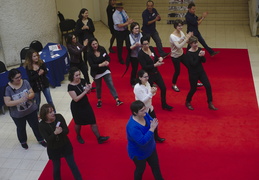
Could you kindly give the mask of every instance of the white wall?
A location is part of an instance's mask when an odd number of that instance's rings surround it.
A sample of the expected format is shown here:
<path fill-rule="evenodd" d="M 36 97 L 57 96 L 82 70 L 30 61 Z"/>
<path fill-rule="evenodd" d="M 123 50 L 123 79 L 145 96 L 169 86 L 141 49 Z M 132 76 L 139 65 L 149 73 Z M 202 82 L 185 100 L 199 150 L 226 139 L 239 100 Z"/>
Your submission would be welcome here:
<path fill-rule="evenodd" d="M 58 20 L 56 12 L 56 5 L 55 0 L 50 0 L 46 1 L 38 0 L 30 1 L 32 0 L 1 0 L 0 11 L 0 60 L 6 62 L 4 63 L 8 66 L 20 64 L 20 52 L 23 47 L 29 46 L 30 42 L 34 40 L 38 40 L 42 42 L 43 46 L 48 42 L 59 42 L 58 25 Z"/>
<path fill-rule="evenodd" d="M 76 22 L 78 18 L 78 15 L 81 9 L 84 8 L 88 9 L 89 13 L 89 17 L 94 21 L 99 21 L 100 19 L 100 8 L 99 1 L 97 0 L 60 0 L 56 0 L 57 8 L 57 10 L 61 12 L 64 15 L 65 19 L 74 19 Z"/>

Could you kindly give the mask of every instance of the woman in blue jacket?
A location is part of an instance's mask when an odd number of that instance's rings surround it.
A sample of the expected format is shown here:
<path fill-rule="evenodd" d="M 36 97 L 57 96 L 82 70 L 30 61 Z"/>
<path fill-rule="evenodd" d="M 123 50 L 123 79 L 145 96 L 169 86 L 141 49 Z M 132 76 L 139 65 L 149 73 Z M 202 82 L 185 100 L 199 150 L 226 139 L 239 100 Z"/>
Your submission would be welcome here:
<path fill-rule="evenodd" d="M 141 180 L 146 166 L 147 161 L 150 166 L 154 176 L 156 180 L 163 180 L 163 178 L 160 169 L 156 148 L 156 144 L 154 138 L 154 130 L 158 127 L 158 123 L 157 119 L 152 119 L 148 113 L 146 113 L 146 109 L 145 105 L 142 101 L 136 100 L 138 101 L 133 102 L 130 107 L 132 114 L 127 124 L 126 129 L 128 144 L 127 148 L 130 159 L 133 160 L 136 167 L 134 174 L 134 180 Z"/>

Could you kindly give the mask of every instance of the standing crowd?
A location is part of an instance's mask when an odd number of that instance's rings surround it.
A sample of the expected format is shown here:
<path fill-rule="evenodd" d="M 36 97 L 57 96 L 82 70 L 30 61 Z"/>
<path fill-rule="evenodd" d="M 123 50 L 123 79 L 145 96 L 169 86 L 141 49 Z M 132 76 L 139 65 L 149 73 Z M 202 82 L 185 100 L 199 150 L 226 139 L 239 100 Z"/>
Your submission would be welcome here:
<path fill-rule="evenodd" d="M 162 174 L 160 170 L 156 148 L 156 142 L 162 143 L 166 140 L 158 135 L 158 121 L 151 98 L 156 95 L 158 87 L 160 90 L 161 108 L 170 111 L 174 108 L 168 104 L 166 96 L 167 90 L 162 75 L 159 71 L 159 67 L 164 65 L 164 59 L 170 56 L 175 70 L 172 79 L 172 89 L 176 92 L 180 92 L 177 82 L 180 72 L 181 62 L 188 70 L 190 89 L 186 97 L 185 106 L 190 110 L 194 110 L 191 103 L 198 86 L 203 85 L 206 90 L 208 108 L 212 110 L 218 110 L 213 104 L 212 90 L 210 82 L 202 64 L 206 62 L 205 51 L 198 45 L 199 41 L 212 57 L 220 52 L 211 49 L 206 43 L 198 29 L 198 27 L 209 13 L 203 13 L 201 17 L 195 15 L 196 6 L 192 1 L 188 6 L 188 11 L 186 15 L 187 35 L 182 30 L 184 24 L 183 20 L 175 20 L 173 26 L 175 30 L 170 34 L 169 39 L 171 47 L 171 53 L 163 50 L 162 42 L 156 27 L 156 22 L 161 20 L 161 16 L 154 7 L 154 2 L 150 0 L 146 1 L 146 8 L 142 14 L 142 29 L 139 23 L 130 18 L 124 9 L 121 1 L 109 0 L 107 11 L 108 24 L 111 35 L 108 52 L 114 53 L 113 44 L 116 39 L 117 46 L 117 56 L 120 64 L 126 64 L 126 72 L 131 64 L 130 84 L 136 100 L 130 106 L 131 114 L 126 129 L 128 144 L 127 148 L 129 156 L 133 161 L 136 167 L 134 174 L 134 180 L 141 180 L 147 161 L 150 166 L 156 180 L 163 180 Z M 53 179 L 61 179 L 60 170 L 60 158 L 65 158 L 76 180 L 83 179 L 74 159 L 73 148 L 67 134 L 69 133 L 67 125 L 62 115 L 57 113 L 51 95 L 48 80 L 46 76 L 48 72 L 44 61 L 40 59 L 39 52 L 32 49 L 27 52 L 25 66 L 29 80 L 22 79 L 21 74 L 17 69 L 10 70 L 8 83 L 5 90 L 4 101 L 17 128 L 17 137 L 23 148 L 28 149 L 26 129 L 26 120 L 29 124 L 38 142 L 47 149 L 48 157 L 53 161 Z M 100 45 L 94 35 L 95 29 L 92 19 L 88 17 L 88 9 L 82 8 L 79 13 L 74 34 L 68 34 L 66 41 L 67 47 L 70 57 L 69 83 L 67 89 L 71 99 L 70 107 L 74 122 L 77 141 L 81 144 L 85 143 L 84 139 L 81 134 L 82 125 L 89 125 L 99 144 L 105 143 L 110 136 L 101 136 L 97 124 L 94 112 L 89 102 L 87 94 L 96 88 L 97 108 L 102 108 L 102 79 L 106 83 L 117 107 L 123 104 L 113 83 L 112 74 L 110 67 L 110 56 L 104 47 Z M 41 91 L 45 96 L 47 103 L 40 107 L 41 99 Z M 123 60 L 123 42 L 126 44 L 127 58 Z M 151 37 L 155 42 L 158 52 L 150 45 Z M 187 50 L 184 55 L 183 47 L 188 44 Z M 91 80 L 92 78 L 96 87 L 92 87 Z M 84 78 L 80 78 L 82 73 Z"/>

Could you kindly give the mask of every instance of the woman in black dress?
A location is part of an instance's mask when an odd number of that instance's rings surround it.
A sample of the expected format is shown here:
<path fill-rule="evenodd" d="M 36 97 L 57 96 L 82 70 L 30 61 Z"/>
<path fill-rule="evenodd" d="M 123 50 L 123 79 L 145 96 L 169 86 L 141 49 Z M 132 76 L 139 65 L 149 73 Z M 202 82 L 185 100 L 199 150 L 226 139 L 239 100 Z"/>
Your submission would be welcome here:
<path fill-rule="evenodd" d="M 64 118 L 61 114 L 55 114 L 54 107 L 49 104 L 45 104 L 41 107 L 40 112 L 40 117 L 42 120 L 39 124 L 39 128 L 40 132 L 44 138 L 47 142 L 47 153 L 49 157 L 49 159 L 51 159 L 53 163 L 53 176 L 55 180 L 60 180 L 61 178 L 60 169 L 61 163 L 61 159 L 63 156 L 66 160 L 72 172 L 75 179 L 78 180 L 82 180 L 82 178 L 78 168 L 74 160 L 73 149 L 73 148 L 69 139 L 67 135 L 69 132 L 66 122 Z"/>
<path fill-rule="evenodd" d="M 75 32 L 78 37 L 78 40 L 80 44 L 83 44 L 85 41 L 88 42 L 88 40 L 94 37 L 94 33 L 95 29 L 92 19 L 88 17 L 88 10 L 86 8 L 82 8 L 79 13 L 78 18 L 79 18 L 76 23 L 76 25 Z M 84 61 L 87 65 L 87 51 L 84 51 Z M 84 46 L 87 46 L 87 42 L 86 45 Z"/>
<path fill-rule="evenodd" d="M 87 39 L 93 38 L 94 36 L 93 32 L 94 34 L 95 28 L 92 19 L 88 17 L 88 10 L 86 8 L 82 8 L 79 13 L 78 18 L 79 18 L 76 23 L 76 29 L 75 31 L 78 37 L 80 45 L 81 44 L 83 44 L 83 42 Z"/>
<path fill-rule="evenodd" d="M 90 104 L 86 95 L 90 90 L 91 88 L 91 84 L 87 84 L 84 79 L 81 79 L 79 69 L 75 67 L 72 67 L 69 72 L 69 76 L 68 78 L 70 82 L 68 85 L 68 92 L 72 99 L 71 104 L 70 106 L 73 118 L 75 122 L 75 130 L 77 134 L 77 140 L 82 144 L 85 142 L 82 138 L 80 133 L 82 124 L 83 125 L 91 125 L 91 128 L 93 132 L 97 138 L 99 144 L 103 143 L 109 139 L 109 136 L 104 137 L 100 136 L 98 128 L 96 124 L 96 119 L 92 108 Z"/>
<path fill-rule="evenodd" d="M 212 103 L 212 91 L 210 83 L 202 64 L 206 62 L 205 53 L 202 49 L 198 47 L 198 38 L 194 36 L 191 36 L 188 43 L 189 44 L 191 48 L 187 51 L 186 56 L 186 61 L 188 68 L 190 86 L 190 90 L 186 98 L 186 101 L 185 106 L 190 110 L 194 110 L 194 109 L 191 104 L 192 98 L 197 89 L 197 83 L 199 79 L 203 84 L 206 90 L 207 100 L 208 104 L 208 108 L 212 110 L 217 110 L 217 109 Z"/>

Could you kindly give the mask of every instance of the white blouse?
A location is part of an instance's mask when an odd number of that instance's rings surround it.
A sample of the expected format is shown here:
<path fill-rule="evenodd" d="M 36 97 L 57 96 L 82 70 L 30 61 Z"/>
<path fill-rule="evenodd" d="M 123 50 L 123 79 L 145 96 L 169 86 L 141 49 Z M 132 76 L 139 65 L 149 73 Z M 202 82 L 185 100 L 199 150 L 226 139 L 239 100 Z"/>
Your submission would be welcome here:
<path fill-rule="evenodd" d="M 134 86 L 134 90 L 133 91 L 135 95 L 135 99 L 138 100 L 142 101 L 145 105 L 147 108 L 147 113 L 150 110 L 152 112 L 154 108 L 152 104 L 152 97 L 156 94 L 152 94 L 151 91 L 151 87 L 149 83 L 147 81 L 146 85 L 143 85 L 138 83 Z"/>

